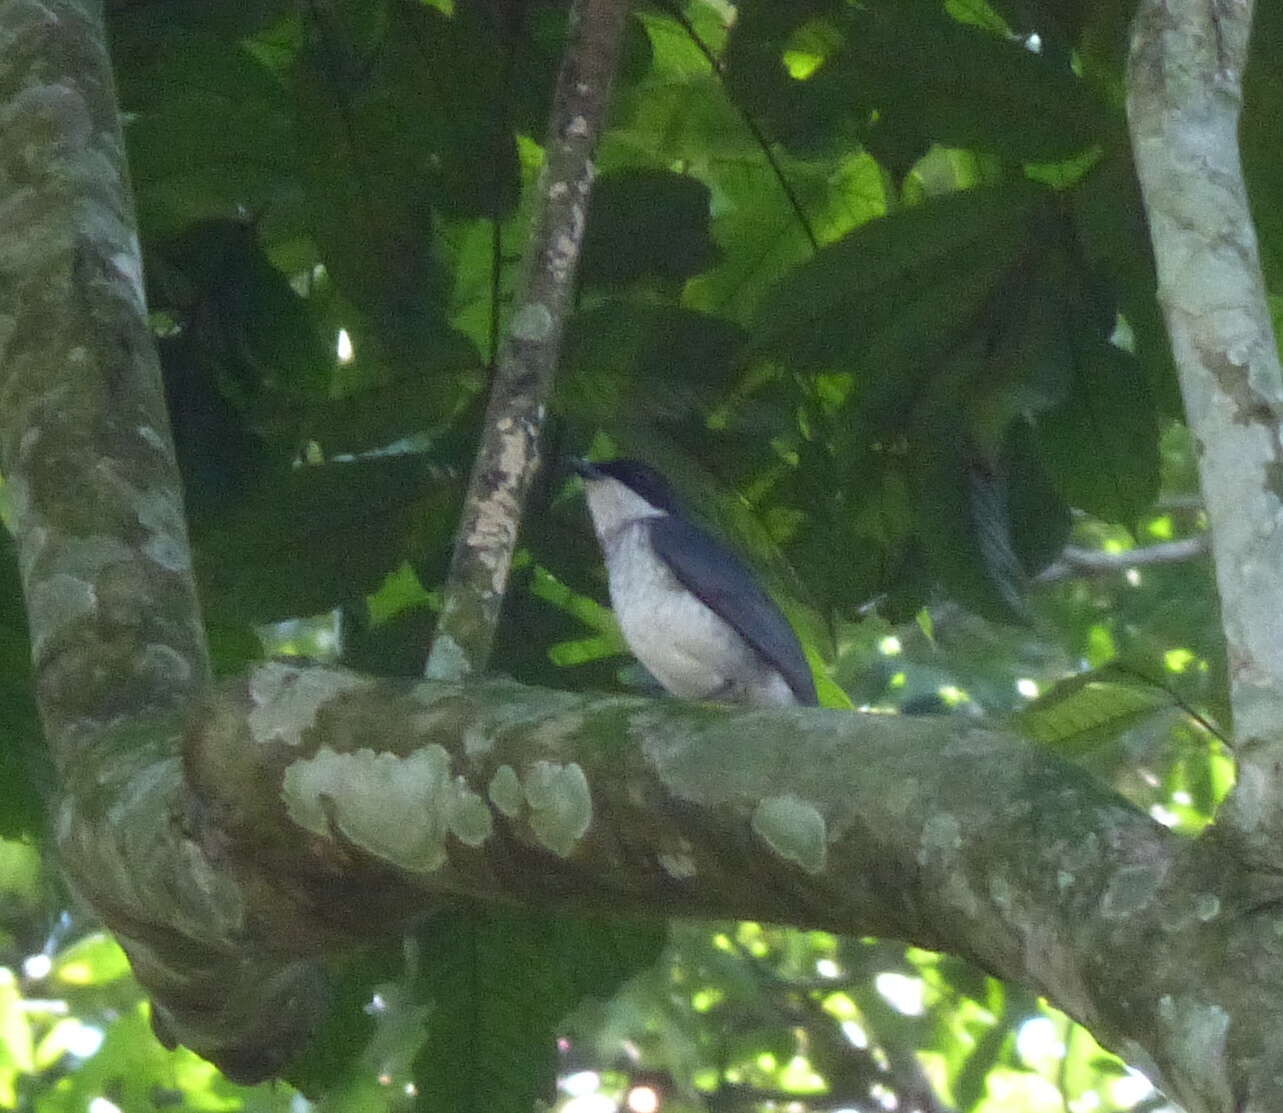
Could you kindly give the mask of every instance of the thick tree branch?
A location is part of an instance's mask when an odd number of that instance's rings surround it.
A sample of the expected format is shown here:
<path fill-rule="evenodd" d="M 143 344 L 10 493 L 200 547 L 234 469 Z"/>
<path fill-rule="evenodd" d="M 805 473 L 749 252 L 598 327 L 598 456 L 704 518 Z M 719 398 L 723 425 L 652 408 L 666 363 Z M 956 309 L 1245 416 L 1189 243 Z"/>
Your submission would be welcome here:
<path fill-rule="evenodd" d="M 98 0 L 5 0 L 0 5 L 0 282 L 0 463 L 16 515 L 15 531 L 31 630 L 39 707 L 65 792 L 55 831 L 66 870 L 123 942 L 142 983 L 160 998 L 158 1020 L 192 1046 L 216 1054 L 234 1075 L 260 1076 L 288 1057 L 321 1010 L 319 985 L 313 968 L 230 942 L 241 905 L 236 894 L 174 829 L 181 772 L 177 757 L 178 721 L 208 680 L 207 651 L 196 600 L 181 494 L 158 367 L 144 303 L 142 265 Z M 115 827 L 116 804 L 129 819 L 107 853 L 99 835 Z"/>
<path fill-rule="evenodd" d="M 16 535 L 29 613 L 40 705 L 54 759 L 64 770 L 120 714 L 179 708 L 207 683 L 206 648 L 196 602 L 181 494 L 157 362 L 145 309 L 141 265 L 114 93 L 97 3 L 87 0 L 9 0 L 0 7 L 0 216 L 6 243 L 0 258 L 0 461 L 16 514 Z"/>
<path fill-rule="evenodd" d="M 188 779 L 198 797 L 196 839 L 231 865 L 255 922 L 302 953 L 393 927 L 444 895 L 459 894 L 557 907 L 761 919 L 900 939 L 956 953 L 1046 994 L 1195 1110 L 1235 1110 L 1232 1094 L 1249 1073 L 1266 1092 L 1283 1074 L 1283 1051 L 1265 1036 L 1283 1022 L 1283 949 L 1272 912 L 1259 909 L 1243 871 L 1215 838 L 1193 843 L 1176 837 L 1077 769 L 1028 743 L 954 722 L 804 710 L 737 712 L 711 706 L 540 691 L 501 681 L 465 686 L 381 682 L 336 670 L 272 664 L 222 693 L 188 736 Z"/>
<path fill-rule="evenodd" d="M 527 492 L 539 464 L 539 445 L 586 224 L 594 170 L 592 154 L 603 125 L 628 14 L 629 0 L 576 0 L 571 10 L 572 32 L 555 93 L 538 190 L 538 211 L 514 296 L 514 307 L 500 351 L 479 448 L 466 497 L 437 628 L 427 666 L 427 675 L 440 679 L 458 679 L 485 668 L 500 612 Z"/>
<path fill-rule="evenodd" d="M 1128 109 L 1135 159 L 1151 229 L 1163 305 L 1179 373 L 1190 427 L 1196 438 L 1228 649 L 1239 766 L 1238 785 L 1222 820 L 1239 831 L 1254 856 L 1277 870 L 1283 859 L 1283 546 L 1283 382 L 1239 156 L 1237 131 L 1252 9 L 1251 0 L 1143 0 L 1136 15 L 1128 78 Z"/>

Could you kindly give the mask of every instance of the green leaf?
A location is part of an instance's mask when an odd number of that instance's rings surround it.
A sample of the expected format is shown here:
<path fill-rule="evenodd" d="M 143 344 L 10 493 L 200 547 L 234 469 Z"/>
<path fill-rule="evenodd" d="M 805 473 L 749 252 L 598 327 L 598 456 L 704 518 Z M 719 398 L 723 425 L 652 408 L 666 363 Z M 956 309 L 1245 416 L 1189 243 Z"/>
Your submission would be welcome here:
<path fill-rule="evenodd" d="M 59 1085 L 45 1090 L 40 1103 L 42 1113 L 81 1113 L 96 1099 L 108 1093 L 121 1110 L 154 1110 L 160 1102 L 187 1108 L 226 1109 L 241 1108 L 257 1091 L 228 1083 L 213 1065 L 184 1049 L 167 1052 L 155 1037 L 148 1022 L 146 1003 L 134 1000 L 122 1009 L 111 1009 L 104 1017 L 105 1038 L 97 1053 L 64 1074 Z"/>
<path fill-rule="evenodd" d="M 440 472 L 423 456 L 401 455 L 298 468 L 260 488 L 242 503 L 210 521 L 195 535 L 196 565 L 202 596 L 224 621 L 264 622 L 321 613 L 374 590 L 385 575 L 408 557 L 447 553 L 462 481 Z M 413 537 L 410 530 L 417 525 L 423 528 Z"/>
<path fill-rule="evenodd" d="M 1020 43 L 953 20 L 939 7 L 900 4 L 854 16 L 846 44 L 852 55 L 851 74 L 856 87 L 871 91 L 875 103 L 937 144 L 989 153 L 1014 162 L 1043 162 L 1065 159 L 1100 139 L 1111 118 L 1090 87 L 1069 68 L 1068 61 L 1030 52 Z"/>
<path fill-rule="evenodd" d="M 114 938 L 102 932 L 98 932 L 85 937 L 58 953 L 51 975 L 66 986 L 93 986 L 102 985 L 128 975 L 130 970 L 128 959 Z"/>
<path fill-rule="evenodd" d="M 837 61 L 848 20 L 845 5 L 834 0 L 802 0 L 784 5 L 772 0 L 750 0 L 737 5 L 737 16 L 724 57 L 727 87 L 734 101 L 761 123 L 767 132 L 797 154 L 814 154 L 845 134 L 855 133 L 854 120 L 869 115 L 874 107 L 866 91 L 853 88 L 847 72 Z M 805 81 L 793 77 L 785 61 L 787 53 L 806 57 L 808 73 Z"/>
<path fill-rule="evenodd" d="M 820 243 L 831 242 L 886 211 L 888 202 L 882 169 L 863 151 L 852 152 L 834 163 L 809 163 L 777 155 L 778 175 L 759 150 L 731 160 L 718 176 L 713 235 L 720 251 L 718 265 L 688 281 L 684 303 L 741 322 L 749 321 L 774 282 L 786 275 L 790 267 L 810 259 L 815 252 L 808 228 Z"/>
<path fill-rule="evenodd" d="M 261 385 L 288 395 L 318 395 L 328 390 L 335 362 L 334 341 L 322 336 L 318 319 L 308 301 L 295 292 L 286 275 L 273 265 L 262 248 L 255 226 L 240 220 L 210 220 L 193 225 L 151 255 L 163 268 L 154 286 L 161 287 L 152 299 L 153 308 L 170 307 L 191 317 L 197 343 L 207 349 L 206 361 L 237 366 L 236 376 L 247 392 Z"/>
<path fill-rule="evenodd" d="M 911 139 L 985 152 L 1019 163 L 1064 159 L 1097 140 L 1109 121 L 1108 111 L 1071 67 L 1066 51 L 1033 53 L 1007 36 L 956 21 L 940 3 L 881 2 L 854 7 L 819 0 L 805 4 L 743 4 L 726 55 L 728 83 L 738 103 L 766 123 L 769 132 L 796 151 L 815 153 L 838 141 L 868 137 L 872 121 L 892 120 L 900 149 Z"/>
<path fill-rule="evenodd" d="M 536 1100 L 551 1101 L 556 1077 L 556 1024 L 587 994 L 608 996 L 623 979 L 639 972 L 656 958 L 665 936 L 660 925 L 561 918 L 493 905 L 478 905 L 437 915 L 425 927 L 420 937 L 425 957 L 420 986 L 432 1006 L 427 1023 L 427 1042 L 414 1064 L 420 1093 L 416 1108 L 424 1113 L 528 1113 Z"/>
<path fill-rule="evenodd" d="M 707 61 L 677 24 L 659 13 L 642 10 L 636 15 L 651 39 L 656 57 L 651 72 L 637 84 L 620 87 L 611 108 L 612 127 L 603 138 L 601 152 L 604 166 L 620 163 L 636 165 L 640 157 L 659 167 L 715 157 L 751 157 L 760 152 L 741 115 L 729 101 Z"/>
<path fill-rule="evenodd" d="M 600 176 L 593 187 L 591 214 L 584 239 L 581 273 L 583 282 L 619 286 L 650 276 L 665 280 L 683 280 L 707 268 L 716 251 L 709 232 L 709 187 L 691 176 L 659 170 L 633 170 Z"/>
<path fill-rule="evenodd" d="M 171 234 L 194 220 L 228 216 L 239 211 L 260 212 L 271 204 L 294 182 L 296 159 L 289 100 L 275 76 L 243 46 L 208 33 L 184 34 L 169 31 L 147 46 L 147 61 L 122 70 L 121 98 L 129 119 L 125 132 L 142 230 L 147 235 Z M 140 10 L 152 11 L 157 5 L 143 5 Z"/>
<path fill-rule="evenodd" d="M 1037 418 L 1037 429 L 1042 458 L 1067 503 L 1110 522 L 1131 525 L 1151 506 L 1158 493 L 1160 462 L 1158 421 L 1147 386 L 1136 358 L 1086 331 L 1076 337 L 1070 393 L 1062 404 Z"/>
<path fill-rule="evenodd" d="M 325 400 L 309 408 L 306 432 L 327 457 L 384 449 L 417 436 L 430 436 L 448 425 L 466 403 L 477 397 L 484 382 L 479 357 L 470 344 L 448 342 L 433 348 L 434 363 L 392 368 L 390 378 L 378 378 L 339 397 Z"/>
<path fill-rule="evenodd" d="M 828 613 L 834 612 L 858 620 L 861 606 L 893 589 L 917 599 L 926 589 L 924 562 L 907 561 L 918 526 L 918 514 L 903 458 L 871 450 L 840 464 L 840 481 L 835 484 L 830 477 L 835 466 L 817 453 L 813 459 L 809 442 L 804 447 L 792 501 L 810 511 L 794 537 L 788 540 L 784 548 L 800 579 Z"/>
<path fill-rule="evenodd" d="M 22 995 L 12 971 L 6 967 L 0 967 L 0 1087 L 4 1087 L 4 1076 L 9 1070 L 18 1074 L 31 1074 L 35 1072 L 34 1051 L 34 1041 L 31 1021 L 22 1008 Z"/>
<path fill-rule="evenodd" d="M 1044 193 L 1025 183 L 957 192 L 864 224 L 793 271 L 772 290 L 759 307 L 751 331 L 754 351 L 789 361 L 791 365 L 820 369 L 844 366 L 861 348 L 870 330 L 895 320 L 907 293 L 951 284 L 985 286 L 995 272 L 1011 262 L 1026 233 L 1025 218 Z"/>
<path fill-rule="evenodd" d="M 261 661 L 264 655 L 262 641 L 250 625 L 226 625 L 213 621 L 206 621 L 206 635 L 209 641 L 212 667 L 216 677 L 229 677 L 241 674 L 251 663 Z"/>
<path fill-rule="evenodd" d="M 1277 293 L 1283 289 L 1283 167 L 1277 137 L 1283 127 L 1283 70 L 1278 51 L 1283 49 L 1283 20 L 1266 5 L 1254 21 L 1250 60 L 1244 79 L 1244 107 L 1240 137 L 1244 173 L 1261 250 L 1262 263 L 1270 291 Z"/>
<path fill-rule="evenodd" d="M 1055 561 L 1068 541 L 1072 527 L 1071 510 L 1060 494 L 1037 452 L 1036 441 L 1029 423 L 1019 420 L 1010 426 L 1001 464 L 1007 479 L 1007 508 L 1013 546 L 1025 573 L 1032 577 Z"/>
<path fill-rule="evenodd" d="M 399 939 L 365 951 L 346 960 L 333 980 L 331 1009 L 322 1027 L 309 1043 L 303 1055 L 290 1064 L 286 1079 L 309 1097 L 319 1098 L 336 1090 L 358 1073 L 356 1067 L 367 1054 L 378 1029 L 388 1023 L 398 1026 L 405 1018 L 405 1008 L 390 1018 L 385 1012 L 369 1008 L 376 993 L 389 986 L 394 987 L 384 995 L 396 998 L 396 1003 L 402 1006 L 400 980 L 404 972 L 403 942 Z"/>
<path fill-rule="evenodd" d="M 992 621 L 1025 623 L 1029 620 L 1024 594 L 1027 579 L 1012 542 L 1007 478 L 1000 470 L 994 470 L 957 442 L 947 429 L 939 429 L 937 444 L 920 446 L 919 477 L 920 534 L 930 569 L 948 594 L 969 609 Z"/>
<path fill-rule="evenodd" d="M 166 0 L 164 4 L 138 3 L 121 0 L 108 4 L 111 23 L 113 58 L 118 64 L 127 59 L 130 46 L 154 46 L 157 37 L 175 29 L 212 32 L 227 41 L 254 33 L 293 10 L 292 0 L 240 0 L 234 4 L 221 3 L 216 0 Z"/>
<path fill-rule="evenodd" d="M 1182 417 L 1184 412 L 1165 322 L 1156 296 L 1157 280 L 1141 195 L 1129 151 L 1120 148 L 1103 161 L 1070 192 L 1076 238 L 1088 264 L 1111 284 L 1116 303 L 1132 333 L 1134 351 L 1142 366 L 1148 390 L 1157 411 L 1171 417 Z"/>
<path fill-rule="evenodd" d="M 379 133 L 389 152 L 422 167 L 434 202 L 443 213 L 499 219 L 513 212 L 520 187 L 519 165 L 512 121 L 518 88 L 504 83 L 514 80 L 509 55 L 526 47 L 519 23 L 489 4 L 459 4 L 452 19 L 422 4 L 392 5 L 388 31 L 377 56 L 375 72 L 362 95 L 365 106 L 381 114 L 396 130 Z"/>
<path fill-rule="evenodd" d="M 448 333 L 442 313 L 449 282 L 433 245 L 435 174 L 431 161 L 436 143 L 424 129 L 430 128 L 432 112 L 425 118 L 420 90 L 415 84 L 416 61 L 407 35 L 386 31 L 386 51 L 380 49 L 371 72 L 362 72 L 354 45 L 331 30 L 321 43 L 301 53 L 293 75 L 306 202 L 307 226 L 329 273 L 347 299 L 377 327 L 374 334 L 394 362 L 416 362 Z"/>
<path fill-rule="evenodd" d="M 187 509 L 194 524 L 209 510 L 254 487 L 260 475 L 274 462 L 283 467 L 297 446 L 291 445 L 288 455 L 277 446 L 275 453 L 261 430 L 254 427 L 236 388 L 244 363 L 227 364 L 218 359 L 218 352 L 193 331 L 157 340 L 178 464 L 182 475 Z"/>
<path fill-rule="evenodd" d="M 0 838 L 35 836 L 45 829 L 44 799 L 54 791 L 56 777 L 46 749 L 34 697 L 34 680 L 31 664 L 31 652 L 15 547 L 5 532 L 0 529 Z"/>
<path fill-rule="evenodd" d="M 659 419 L 676 421 L 705 416 L 722 401 L 736 380 L 743 333 L 738 327 L 722 319 L 671 306 L 611 300 L 575 314 L 568 326 L 554 405 L 588 425 L 629 427 Z"/>
<path fill-rule="evenodd" d="M 1076 753 L 1082 753 L 1111 741 L 1154 714 L 1177 706 L 1174 697 L 1162 687 L 1146 682 L 1112 664 L 1097 670 L 1066 678 L 1012 717 L 1015 728 L 1037 741 Z"/>

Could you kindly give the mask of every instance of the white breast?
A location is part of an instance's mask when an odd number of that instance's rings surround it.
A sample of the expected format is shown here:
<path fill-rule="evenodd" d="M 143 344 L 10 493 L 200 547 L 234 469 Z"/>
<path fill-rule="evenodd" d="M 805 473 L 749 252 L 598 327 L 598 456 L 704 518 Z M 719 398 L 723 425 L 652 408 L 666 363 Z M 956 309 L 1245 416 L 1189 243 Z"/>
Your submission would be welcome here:
<path fill-rule="evenodd" d="M 612 601 L 623 635 L 633 653 L 667 690 L 680 698 L 790 705 L 796 701 L 782 677 L 718 615 L 686 590 L 654 553 L 648 538 L 651 519 L 629 522 L 606 539 L 605 552 Z"/>

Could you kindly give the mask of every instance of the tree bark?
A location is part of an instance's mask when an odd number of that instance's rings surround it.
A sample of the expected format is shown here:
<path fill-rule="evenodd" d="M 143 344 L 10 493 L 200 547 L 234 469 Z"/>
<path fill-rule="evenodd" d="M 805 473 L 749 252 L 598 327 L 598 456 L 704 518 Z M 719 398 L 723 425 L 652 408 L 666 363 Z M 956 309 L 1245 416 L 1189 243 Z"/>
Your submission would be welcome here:
<path fill-rule="evenodd" d="M 0 461 L 15 512 L 20 565 L 32 625 L 34 665 L 47 738 L 57 765 L 65 769 L 121 714 L 146 715 L 182 707 L 208 683 L 207 649 L 197 606 L 183 505 L 156 353 L 146 312 L 140 255 L 114 91 L 97 4 L 89 0 L 8 0 L 0 12 L 0 224 L 6 237 L 0 264 Z"/>
<path fill-rule="evenodd" d="M 1260 1110 L 1280 1108 L 1283 1072 L 1283 939 L 1275 906 L 1260 906 L 1254 874 L 1215 836 L 1193 841 L 1175 835 L 1077 768 L 1029 742 L 945 717 L 901 718 L 809 709 L 745 712 L 708 705 L 535 690 L 501 680 L 464 685 L 378 681 L 340 670 L 274 663 L 223 689 L 188 733 L 187 769 L 203 823 L 194 836 L 229 865 L 263 933 L 303 953 L 370 938 L 457 894 L 573 910 L 755 919 L 897 939 L 956 954 L 1044 993 L 1195 1113 L 1239 1111 L 1238 1096 L 1250 1091 Z"/>
<path fill-rule="evenodd" d="M 140 981 L 153 995 L 158 1028 L 213 1057 L 233 1076 L 260 1078 L 293 1054 L 324 1007 L 314 968 L 230 941 L 242 907 L 235 890 L 176 828 L 182 786 L 177 751 L 182 716 L 209 684 L 207 649 L 196 598 L 182 500 L 156 352 L 145 308 L 141 256 L 98 0 L 5 0 L 0 5 L 0 304 L 0 464 L 15 513 L 15 531 L 31 632 L 38 702 L 49 746 L 64 783 L 55 832 L 65 869 L 128 951 Z"/>
<path fill-rule="evenodd" d="M 1180 377 L 1188 424 L 1196 441 L 1228 650 L 1238 766 L 1238 783 L 1220 821 L 1242 841 L 1244 851 L 1271 873 L 1283 868 L 1283 605 L 1283 516 L 1283 381 L 1240 160 L 1237 134 L 1252 12 L 1251 0 L 1143 0 L 1136 15 L 1128 77 L 1128 116 L 1158 272 L 1159 293 Z"/>
<path fill-rule="evenodd" d="M 527 493 L 540 463 L 540 443 L 584 235 L 595 168 L 591 160 L 605 118 L 631 0 L 577 0 L 571 10 L 572 37 L 558 80 L 545 147 L 546 159 L 537 190 L 538 209 L 514 297 L 514 306 L 499 353 L 482 436 L 465 500 L 441 611 L 426 668 L 428 677 L 457 680 L 486 668 L 500 614 Z"/>

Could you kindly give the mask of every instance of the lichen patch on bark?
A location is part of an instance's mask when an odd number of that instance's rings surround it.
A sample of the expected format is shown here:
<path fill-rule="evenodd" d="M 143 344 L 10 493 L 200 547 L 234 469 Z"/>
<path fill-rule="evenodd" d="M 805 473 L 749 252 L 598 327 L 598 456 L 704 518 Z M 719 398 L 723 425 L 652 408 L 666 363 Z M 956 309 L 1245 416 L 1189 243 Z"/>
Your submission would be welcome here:
<path fill-rule="evenodd" d="M 808 873 L 818 873 L 823 869 L 826 857 L 827 825 L 823 817 L 814 804 L 791 795 L 782 795 L 763 800 L 754 811 L 751 822 L 754 832 L 779 856 L 795 863 Z"/>
<path fill-rule="evenodd" d="M 367 686 L 372 681 L 337 670 L 313 668 L 278 662 L 270 662 L 255 670 L 249 681 L 249 693 L 253 705 L 247 717 L 251 736 L 259 744 L 282 743 L 292 746 L 299 745 L 305 731 L 314 725 L 317 713 L 323 704 L 343 692 Z"/>
<path fill-rule="evenodd" d="M 442 747 L 432 743 L 405 757 L 363 749 L 348 754 L 324 749 L 287 767 L 281 791 L 289 814 L 299 825 L 318 835 L 333 837 L 339 835 L 359 847 L 398 866 L 420 872 L 436 871 L 447 862 L 447 840 L 452 835 L 471 847 L 482 844 L 493 832 L 493 821 L 486 803 L 459 777 L 452 775 L 449 753 Z"/>

